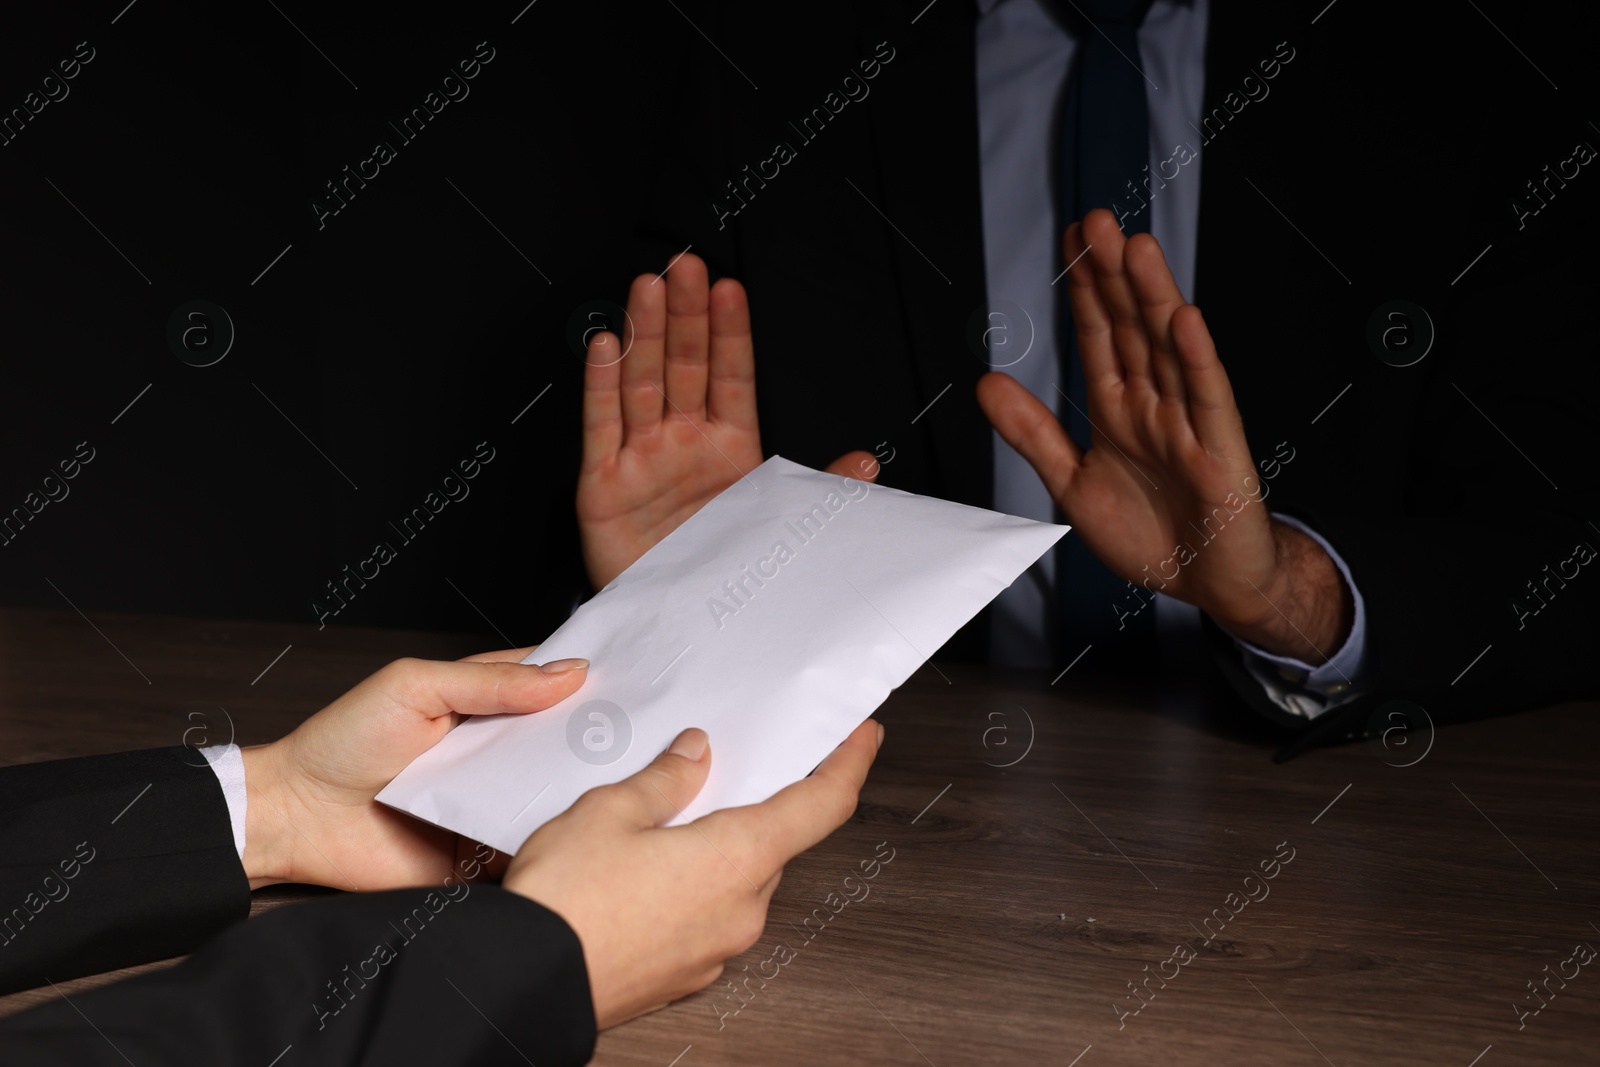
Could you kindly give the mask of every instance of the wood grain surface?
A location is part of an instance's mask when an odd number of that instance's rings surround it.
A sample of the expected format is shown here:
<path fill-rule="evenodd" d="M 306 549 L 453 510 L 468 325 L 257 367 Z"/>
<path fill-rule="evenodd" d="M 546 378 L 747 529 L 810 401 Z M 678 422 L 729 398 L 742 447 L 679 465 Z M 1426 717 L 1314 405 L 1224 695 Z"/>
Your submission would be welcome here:
<path fill-rule="evenodd" d="M 1053 1064 L 1098 1067 L 1194 1062 L 1279 1065 L 1440 1064 L 1458 1067 L 1595 1062 L 1600 1026 L 1600 967 L 1572 963 L 1575 945 L 1600 945 L 1600 786 L 1593 771 L 1600 730 L 1593 705 L 1569 705 L 1372 743 L 1324 749 L 1275 765 L 1273 739 L 1249 723 L 1199 706 L 1182 678 L 1105 679 L 1077 669 L 1060 678 L 944 666 L 920 670 L 878 713 L 889 732 L 854 819 L 787 869 L 763 938 L 711 988 L 601 1036 L 595 1064 L 691 1067 L 719 1064 Z M 407 654 L 448 658 L 482 650 L 482 640 L 459 635 L 65 613 L 0 611 L 0 760 L 11 763 L 177 743 L 270 741 L 388 660 Z M 324 892 L 278 886 L 256 894 L 256 911 Z M 48 989 L 0 998 L 3 1014 L 58 995 Z M 63 985 L 67 995 L 116 978 L 110 974 Z"/>

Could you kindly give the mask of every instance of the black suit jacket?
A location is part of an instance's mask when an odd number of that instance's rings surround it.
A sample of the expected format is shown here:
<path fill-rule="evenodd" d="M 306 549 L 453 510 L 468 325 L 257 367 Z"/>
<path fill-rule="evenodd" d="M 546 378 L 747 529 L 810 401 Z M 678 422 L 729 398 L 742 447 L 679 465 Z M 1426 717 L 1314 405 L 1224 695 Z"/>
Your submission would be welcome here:
<path fill-rule="evenodd" d="M 174 748 L 0 768 L 0 993 L 200 950 L 177 966 L 51 1003 L 0 1021 L 0 1059 L 7 1064 L 266 1064 L 290 1048 L 282 1063 L 582 1064 L 591 1054 L 596 1033 L 581 945 L 563 919 L 531 901 L 493 886 L 463 884 L 349 896 L 286 906 L 246 923 L 250 891 L 232 842 L 226 805 L 214 772 L 186 748 Z"/>
<path fill-rule="evenodd" d="M 1307 519 L 1348 562 L 1367 607 L 1370 694 L 1318 719 L 1295 743 L 1356 736 L 1394 699 L 1415 701 L 1437 723 L 1595 694 L 1583 651 L 1594 646 L 1599 585 L 1574 558 L 1600 543 L 1596 504 L 1593 331 L 1585 320 L 1600 183 L 1573 145 L 1600 139 L 1572 105 L 1594 98 L 1578 42 L 1514 14 L 1499 22 L 1366 0 L 1290 4 L 1213 3 L 1207 46 L 1203 128 L 1196 131 L 1202 185 L 1196 294 L 1231 378 L 1254 453 L 1275 472 L 1268 506 Z M 692 47 L 680 87 L 680 148 L 656 168 L 636 268 L 654 271 L 690 243 L 718 273 L 740 277 L 751 295 L 764 448 L 816 467 L 851 447 L 881 451 L 885 483 L 983 506 L 991 504 L 991 434 L 972 393 L 986 367 L 971 327 L 986 307 L 975 86 L 975 4 L 811 4 L 801 19 L 744 4 L 706 3 L 686 9 L 719 50 Z M 1214 650 L 1234 695 L 1285 726 L 1306 726 L 1268 701 L 1225 636 L 1211 626 Z M 982 659 L 987 647 L 981 623 L 960 634 L 946 653 Z M 1397 321 L 1379 311 L 1394 299 L 1423 309 Z M 1541 61 L 1539 69 L 1506 43 L 1502 29 Z"/>

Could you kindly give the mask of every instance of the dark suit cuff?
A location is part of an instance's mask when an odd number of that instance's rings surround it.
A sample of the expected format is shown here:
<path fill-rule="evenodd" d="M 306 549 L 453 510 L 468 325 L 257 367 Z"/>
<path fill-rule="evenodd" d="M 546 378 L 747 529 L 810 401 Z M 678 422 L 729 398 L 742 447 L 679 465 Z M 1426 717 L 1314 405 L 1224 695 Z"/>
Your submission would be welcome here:
<path fill-rule="evenodd" d="M 364 893 L 284 906 L 235 927 L 179 965 L 42 1006 L 0 1022 L 0 1045 L 22 1061 L 122 1066 L 125 1062 L 176 1065 L 263 1064 L 292 1049 L 292 1063 L 305 1067 L 393 1064 L 467 1065 L 535 1063 L 541 1067 L 577 1067 L 592 1057 L 596 1032 L 585 961 L 578 937 L 554 911 L 498 887 L 457 883 L 430 888 Z M 77 1014 L 79 1010 L 117 1040 L 115 1050 Z"/>
<path fill-rule="evenodd" d="M 0 768 L 0 993 L 183 954 L 249 913 L 249 887 L 233 843 L 227 807 L 217 777 L 200 754 L 184 746 Z"/>

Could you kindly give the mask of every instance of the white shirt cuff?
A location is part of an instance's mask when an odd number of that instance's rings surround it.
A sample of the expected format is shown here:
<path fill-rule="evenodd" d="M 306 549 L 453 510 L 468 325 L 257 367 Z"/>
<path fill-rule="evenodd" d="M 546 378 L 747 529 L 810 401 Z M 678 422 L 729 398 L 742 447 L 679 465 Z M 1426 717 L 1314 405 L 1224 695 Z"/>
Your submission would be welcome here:
<path fill-rule="evenodd" d="M 228 809 L 234 844 L 241 860 L 245 847 L 247 796 L 244 765 L 240 748 L 234 744 L 207 746 L 199 750 L 218 777 Z"/>

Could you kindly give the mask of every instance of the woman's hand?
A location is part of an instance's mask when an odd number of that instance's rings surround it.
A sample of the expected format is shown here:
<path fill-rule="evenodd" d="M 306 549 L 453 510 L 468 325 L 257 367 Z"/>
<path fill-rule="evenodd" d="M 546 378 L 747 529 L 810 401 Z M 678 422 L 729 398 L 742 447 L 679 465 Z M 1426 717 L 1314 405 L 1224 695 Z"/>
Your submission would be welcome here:
<path fill-rule="evenodd" d="M 365 891 L 420 885 L 444 879 L 460 862 L 500 870 L 477 844 L 380 804 L 373 798 L 409 763 L 430 748 L 466 715 L 529 713 L 547 708 L 579 689 L 586 676 L 587 660 L 566 660 L 540 666 L 520 664 L 530 648 L 477 655 L 458 662 L 403 659 L 386 666 L 275 743 L 243 749 L 248 795 L 244 864 L 252 889 L 278 882 L 296 882 Z"/>
<path fill-rule="evenodd" d="M 808 777 L 759 804 L 721 810 L 679 827 L 662 827 L 697 795 L 710 769 L 709 739 L 702 730 L 687 730 L 648 767 L 623 781 L 588 791 L 565 813 L 541 827 L 522 846 L 505 875 L 504 886 L 545 906 L 565 918 L 582 942 L 598 1028 L 613 1026 L 706 986 L 720 976 L 725 961 L 750 947 L 764 931 L 767 906 L 786 861 L 820 841 L 849 818 L 882 738 L 882 727 L 868 718 Z"/>

